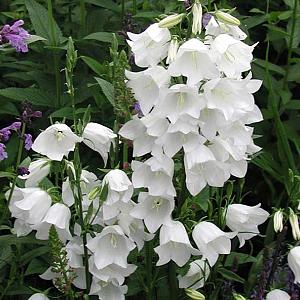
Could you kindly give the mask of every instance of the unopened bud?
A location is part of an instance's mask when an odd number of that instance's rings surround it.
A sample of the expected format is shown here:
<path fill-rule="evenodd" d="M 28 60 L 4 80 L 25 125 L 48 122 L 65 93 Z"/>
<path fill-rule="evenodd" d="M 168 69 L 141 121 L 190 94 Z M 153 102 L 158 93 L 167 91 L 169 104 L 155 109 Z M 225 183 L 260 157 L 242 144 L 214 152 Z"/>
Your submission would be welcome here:
<path fill-rule="evenodd" d="M 205 296 L 201 293 L 195 290 L 191 289 L 185 289 L 186 294 L 190 299 L 195 300 L 205 300 Z"/>
<path fill-rule="evenodd" d="M 283 229 L 283 213 L 280 209 L 279 211 L 275 212 L 273 219 L 274 231 L 277 232 L 281 232 Z"/>
<path fill-rule="evenodd" d="M 158 24 L 160 28 L 171 28 L 175 26 L 181 22 L 185 14 L 174 14 L 169 16 L 168 16 L 160 21 Z"/>
<path fill-rule="evenodd" d="M 200 34 L 202 30 L 202 17 L 203 11 L 202 13 L 202 8 L 201 4 L 196 2 L 193 6 L 192 10 L 193 16 L 192 33 L 196 35 L 196 34 Z"/>
<path fill-rule="evenodd" d="M 170 43 L 168 51 L 168 56 L 166 62 L 168 64 L 169 64 L 175 60 L 179 46 L 179 42 L 178 42 L 177 38 L 173 38 Z"/>
<path fill-rule="evenodd" d="M 300 240 L 300 232 L 298 218 L 297 216 L 291 208 L 290 209 L 289 219 L 292 229 L 293 238 L 296 240 Z"/>
<path fill-rule="evenodd" d="M 218 20 L 228 25 L 238 26 L 240 25 L 240 21 L 236 18 L 229 14 L 221 11 L 217 11 L 216 13 L 215 11 L 215 15 Z"/>
<path fill-rule="evenodd" d="M 88 195 L 89 200 L 93 200 L 99 196 L 101 192 L 101 187 L 96 187 L 92 189 L 92 190 Z"/>
<path fill-rule="evenodd" d="M 233 295 L 233 299 L 236 300 L 247 300 L 245 297 L 239 294 L 234 293 Z"/>

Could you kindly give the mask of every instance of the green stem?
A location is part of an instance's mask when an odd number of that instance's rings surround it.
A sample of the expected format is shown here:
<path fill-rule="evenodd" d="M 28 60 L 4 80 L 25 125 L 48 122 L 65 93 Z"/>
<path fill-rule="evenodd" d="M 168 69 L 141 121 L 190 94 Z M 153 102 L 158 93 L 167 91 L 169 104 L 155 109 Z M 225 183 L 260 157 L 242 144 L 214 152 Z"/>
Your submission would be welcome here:
<path fill-rule="evenodd" d="M 131 1 L 133 2 L 133 15 L 136 15 L 137 11 L 137 1 L 135 0 Z"/>
<path fill-rule="evenodd" d="M 174 262 L 172 260 L 168 265 L 168 276 L 170 291 L 170 300 L 177 300 L 178 298 L 178 289 L 176 273 L 176 266 Z"/>
<path fill-rule="evenodd" d="M 211 0 L 208 0 L 208 11 L 211 11 Z"/>
<path fill-rule="evenodd" d="M 290 70 L 290 62 L 292 57 L 293 45 L 295 32 L 296 26 L 297 16 L 297 12 L 298 0 L 294 0 L 293 14 L 292 19 L 292 24 L 290 36 L 288 51 L 287 66 L 285 76 L 283 82 L 283 88 L 284 90 L 287 86 L 287 82 Z"/>
<path fill-rule="evenodd" d="M 122 16 L 122 20 L 124 18 L 125 12 L 125 0 L 122 0 L 121 6 Z"/>
<path fill-rule="evenodd" d="M 145 246 L 146 252 L 146 268 L 147 292 L 147 300 L 152 300 L 153 298 L 153 273 L 152 268 L 153 250 L 153 241 L 148 241 Z"/>
<path fill-rule="evenodd" d="M 86 28 L 86 13 L 85 0 L 80 0 L 80 17 L 82 29 L 83 36 L 85 34 Z"/>
<path fill-rule="evenodd" d="M 60 108 L 61 104 L 61 77 L 59 65 L 59 57 L 57 53 L 53 53 L 54 67 L 55 76 L 56 88 L 56 99 L 57 103 L 56 104 L 57 108 Z"/>

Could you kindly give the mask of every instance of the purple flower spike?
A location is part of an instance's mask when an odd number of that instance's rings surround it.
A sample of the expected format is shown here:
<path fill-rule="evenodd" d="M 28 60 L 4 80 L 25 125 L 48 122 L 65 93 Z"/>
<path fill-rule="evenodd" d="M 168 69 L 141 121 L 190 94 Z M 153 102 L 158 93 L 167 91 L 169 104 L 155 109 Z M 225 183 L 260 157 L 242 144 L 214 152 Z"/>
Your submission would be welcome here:
<path fill-rule="evenodd" d="M 6 127 L 11 130 L 15 130 L 15 131 L 20 129 L 22 124 L 20 123 L 22 122 L 16 122 L 12 123 L 10 126 Z"/>
<path fill-rule="evenodd" d="M 30 36 L 28 32 L 24 29 L 21 27 L 25 24 L 23 20 L 18 20 L 11 26 L 7 24 L 4 26 L 0 32 L 0 42 L 5 43 L 10 43 L 11 46 L 15 48 L 17 52 L 28 52 L 28 47 L 26 43 L 26 41 Z"/>
<path fill-rule="evenodd" d="M 9 139 L 11 134 L 11 130 L 10 132 L 9 128 L 6 127 L 6 128 L 1 129 L 0 132 L 0 141 L 5 142 L 7 142 Z"/>
<path fill-rule="evenodd" d="M 23 103 L 23 110 L 21 118 L 20 118 L 22 122 L 29 124 L 31 124 L 31 118 L 38 118 L 42 117 L 42 112 L 40 111 L 34 111 L 31 104 L 27 102 Z"/>
<path fill-rule="evenodd" d="M 32 146 L 32 135 L 30 134 L 26 134 L 24 135 L 25 137 L 25 144 L 24 148 L 27 150 L 30 150 Z"/>
<path fill-rule="evenodd" d="M 0 161 L 1 161 L 7 158 L 8 156 L 6 150 L 5 152 L 6 148 L 5 145 L 2 143 L 0 143 Z"/>
<path fill-rule="evenodd" d="M 205 27 L 207 26 L 209 22 L 212 17 L 212 15 L 207 13 L 206 12 L 203 16 L 202 22 L 204 28 Z"/>

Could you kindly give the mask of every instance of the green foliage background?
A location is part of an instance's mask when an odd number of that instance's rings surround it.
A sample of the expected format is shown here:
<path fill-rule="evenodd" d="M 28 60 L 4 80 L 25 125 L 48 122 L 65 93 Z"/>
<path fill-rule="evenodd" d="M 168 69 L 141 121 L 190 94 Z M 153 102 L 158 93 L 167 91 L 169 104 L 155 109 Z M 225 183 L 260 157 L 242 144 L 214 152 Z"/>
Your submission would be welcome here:
<path fill-rule="evenodd" d="M 35 108 L 43 111 L 43 118 L 33 123 L 30 129 L 33 137 L 49 125 L 49 117 L 53 121 L 72 118 L 72 109 L 66 91 L 64 75 L 62 71 L 65 65 L 66 45 L 68 36 L 72 36 L 80 57 L 74 78 L 76 89 L 77 114 L 81 117 L 89 104 L 93 120 L 113 128 L 114 114 L 114 84 L 111 73 L 112 67 L 110 51 L 116 33 L 120 49 L 127 51 L 126 43 L 120 32 L 126 30 L 126 21 L 130 19 L 134 30 L 138 33 L 161 14 L 184 10 L 183 4 L 174 0 L 118 1 L 104 0 L 0 0 L 0 24 L 10 23 L 17 19 L 24 19 L 27 31 L 38 36 L 39 41 L 32 43 L 28 54 L 18 54 L 9 49 L 0 49 L 0 124 L 5 126 L 20 114 L 20 103 L 25 100 L 32 103 Z M 253 77 L 263 80 L 263 86 L 256 96 L 256 101 L 264 116 L 264 121 L 256 125 L 257 144 L 263 148 L 262 152 L 251 162 L 246 180 L 238 180 L 233 190 L 237 197 L 243 197 L 243 202 L 250 205 L 260 202 L 265 209 L 272 212 L 272 207 L 292 207 L 296 209 L 300 200 L 299 187 L 299 165 L 300 143 L 299 131 L 300 87 L 300 0 L 274 0 L 260 1 L 250 0 L 238 1 L 222 0 L 213 2 L 223 8 L 237 7 L 236 15 L 242 21 L 242 29 L 249 34 L 247 44 L 259 43 L 255 50 L 253 66 Z M 37 276 L 47 268 L 47 254 L 49 250 L 47 243 L 28 237 L 17 238 L 10 234 L 11 222 L 7 217 L 0 216 L 0 299 L 27 299 L 32 292 L 31 287 L 41 290 L 49 286 Z M 254 239 L 252 248 L 248 246 L 243 248 L 244 256 L 240 255 L 240 266 L 236 278 L 232 273 L 220 272 L 224 279 L 242 283 L 236 287 L 249 295 L 257 283 L 262 266 L 264 249 L 272 248 L 276 242 L 270 218 L 265 239 Z M 7 145 L 9 158 L 0 164 L 0 171 L 9 171 L 16 160 L 18 139 L 13 137 Z M 87 151 L 84 157 L 84 164 L 101 167 L 101 160 Z M 131 299 L 141 299 L 138 294 L 141 289 L 135 277 L 129 283 L 129 294 L 136 295 Z M 157 299 L 170 299 L 163 278 L 157 291 Z M 1 188 L 3 191 L 8 184 L 5 173 L 1 173 Z M 0 212 L 5 209 L 4 193 L 0 194 Z M 205 207 L 207 198 L 204 194 L 196 201 Z M 227 195 L 230 184 L 220 194 Z"/>

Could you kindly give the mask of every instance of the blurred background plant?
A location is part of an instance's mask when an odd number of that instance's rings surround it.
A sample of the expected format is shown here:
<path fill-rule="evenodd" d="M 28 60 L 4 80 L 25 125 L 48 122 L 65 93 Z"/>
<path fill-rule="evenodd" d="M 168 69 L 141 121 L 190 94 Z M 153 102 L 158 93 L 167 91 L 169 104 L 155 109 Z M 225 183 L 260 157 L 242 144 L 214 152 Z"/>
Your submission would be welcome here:
<path fill-rule="evenodd" d="M 93 120 L 112 128 L 120 125 L 113 123 L 117 114 L 120 123 L 127 120 L 126 112 L 134 109 L 129 100 L 128 107 L 117 106 L 122 98 L 118 83 L 123 81 L 118 68 L 127 67 L 122 50 L 130 54 L 126 45 L 126 31 L 140 32 L 158 16 L 174 11 L 184 11 L 189 5 L 189 1 L 179 2 L 175 0 L 114 0 L 42 0 L 0 0 L 0 25 L 11 24 L 20 19 L 24 20 L 24 28 L 35 37 L 30 44 L 28 53 L 17 52 L 10 48 L 0 48 L 0 128 L 8 126 L 22 114 L 21 103 L 27 102 L 33 105 L 35 111 L 43 111 L 42 117 L 27 125 L 27 131 L 35 137 L 41 128 L 46 128 L 51 120 L 72 119 L 72 106 L 66 93 L 63 73 L 68 37 L 73 37 L 79 58 L 74 78 L 76 89 L 75 98 L 78 117 L 82 118 L 88 106 Z M 252 162 L 245 180 L 237 180 L 233 186 L 231 181 L 221 190 L 207 189 L 198 196 L 187 200 L 181 212 L 182 217 L 196 215 L 199 210 L 209 211 L 210 200 L 218 198 L 222 201 L 234 197 L 245 204 L 251 205 L 261 202 L 264 208 L 270 212 L 273 207 L 284 209 L 287 215 L 289 206 L 296 212 L 300 201 L 299 166 L 300 142 L 299 131 L 300 87 L 300 0 L 235 1 L 231 0 L 207 1 L 201 3 L 211 6 L 215 4 L 223 8 L 239 7 L 235 14 L 241 21 L 241 28 L 249 35 L 248 44 L 260 41 L 254 52 L 253 77 L 263 80 L 263 87 L 256 95 L 256 102 L 263 112 L 264 121 L 256 125 L 257 144 L 264 149 Z M 242 293 L 253 299 L 259 299 L 271 287 L 288 287 L 290 293 L 296 300 L 298 287 L 294 285 L 292 277 L 287 275 L 286 254 L 287 241 L 292 241 L 291 231 L 285 226 L 282 232 L 276 235 L 273 230 L 273 219 L 270 218 L 263 244 L 261 239 L 255 239 L 241 249 L 244 254 L 231 253 L 224 264 L 231 269 L 219 269 L 218 274 L 226 281 L 207 288 L 211 293 L 211 299 L 219 299 L 220 292 L 225 299 L 230 299 L 233 291 Z M 9 232 L 12 225 L 8 215 L 4 213 L 0 227 L 0 299 L 24 299 L 34 291 L 46 290 L 49 284 L 37 277 L 48 267 L 47 254 L 50 248 L 46 243 L 30 237 L 17 238 Z M 15 171 L 20 135 L 16 134 L 6 144 L 8 158 L 0 162 L 1 191 L 9 185 L 8 172 Z M 138 277 L 144 275 L 137 272 L 129 281 L 129 299 L 140 299 L 143 288 Z M 169 299 L 169 290 L 164 288 L 168 279 L 162 275 L 155 290 L 157 299 Z M 99 164 L 88 150 L 84 157 L 84 164 L 93 167 Z M 6 211 L 5 193 L 0 193 L 0 211 Z"/>

